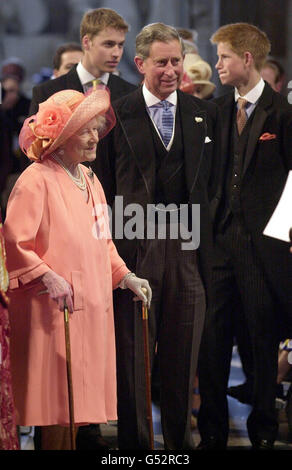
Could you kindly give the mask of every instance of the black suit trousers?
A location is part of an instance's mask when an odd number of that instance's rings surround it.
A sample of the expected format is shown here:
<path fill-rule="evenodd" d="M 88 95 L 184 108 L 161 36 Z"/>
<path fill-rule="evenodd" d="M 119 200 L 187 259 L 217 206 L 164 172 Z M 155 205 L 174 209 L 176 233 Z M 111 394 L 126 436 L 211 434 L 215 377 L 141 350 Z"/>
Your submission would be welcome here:
<path fill-rule="evenodd" d="M 275 403 L 277 368 L 278 339 L 276 315 L 276 303 L 249 234 L 239 218 L 233 217 L 230 224 L 223 234 L 218 235 L 217 240 L 216 256 L 213 274 L 213 286 L 212 299 L 208 308 L 199 359 L 199 384 L 202 402 L 200 410 L 198 423 L 201 436 L 204 441 L 212 437 L 224 443 L 227 442 L 229 428 L 228 415 L 227 390 L 234 337 L 237 333 L 236 329 L 242 325 L 242 329 L 248 332 L 251 348 L 254 378 L 252 410 L 248 418 L 247 424 L 249 436 L 252 443 L 261 439 L 275 440 L 277 433 L 277 422 L 275 410 Z"/>
<path fill-rule="evenodd" d="M 189 449 L 193 448 L 190 424 L 192 388 L 197 364 L 198 353 L 205 315 L 205 291 L 197 268 L 196 251 L 182 251 L 180 240 L 142 240 L 139 248 L 136 271 L 137 276 L 147 278 L 152 288 L 153 298 L 149 315 L 149 336 L 151 360 L 152 366 L 156 347 L 160 373 L 161 399 L 161 422 L 165 449 Z M 148 429 L 146 416 L 145 385 L 141 307 L 141 303 L 133 303 L 133 292 L 117 290 L 115 294 L 115 322 L 117 353 L 118 413 L 118 440 L 120 449 L 149 449 Z"/>

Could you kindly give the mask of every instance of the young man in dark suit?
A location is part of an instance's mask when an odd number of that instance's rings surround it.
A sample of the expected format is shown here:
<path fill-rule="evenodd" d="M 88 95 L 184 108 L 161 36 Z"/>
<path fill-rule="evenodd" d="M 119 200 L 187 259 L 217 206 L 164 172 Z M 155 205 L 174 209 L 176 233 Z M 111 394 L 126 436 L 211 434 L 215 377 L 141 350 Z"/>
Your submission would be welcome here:
<path fill-rule="evenodd" d="M 122 17 L 113 10 L 105 8 L 97 8 L 99 9 L 91 10 L 84 14 L 80 27 L 80 38 L 84 55 L 80 63 L 66 74 L 53 80 L 50 80 L 34 87 L 29 115 L 31 115 L 37 112 L 39 103 L 44 101 L 55 92 L 67 89 L 73 89 L 84 93 L 92 84 L 92 80 L 97 79 L 109 88 L 112 101 L 134 90 L 136 86 L 113 74 L 117 67 L 122 57 L 126 34 L 128 30 L 128 26 Z"/>
<path fill-rule="evenodd" d="M 210 202 L 216 194 L 220 160 L 220 132 L 217 106 L 178 91 L 183 73 L 183 46 L 176 29 L 161 23 L 154 23 L 143 28 L 136 38 L 136 52 L 135 63 L 144 80 L 143 86 L 132 93 L 114 103 L 117 121 L 116 127 L 112 131 L 107 172 L 98 174 L 103 186 L 109 188 L 107 198 L 113 205 L 113 221 L 119 214 L 123 223 L 123 236 L 117 234 L 114 226 L 113 235 L 117 248 L 133 271 L 147 274 L 153 291 L 153 298 L 149 314 L 150 355 L 152 361 L 156 346 L 159 364 L 161 391 L 160 408 L 165 449 L 189 449 L 193 447 L 190 424 L 192 391 L 210 281 L 210 269 L 212 245 L 212 225 L 210 211 Z M 125 291 L 115 292 L 115 318 L 117 353 L 118 401 L 118 440 L 120 449 L 146 449 L 150 446 L 146 419 L 143 345 L 141 314 L 135 309 L 132 299 Z M 141 216 L 136 226 L 139 233 L 133 237 L 127 232 L 129 218 L 123 218 L 116 195 L 123 197 L 124 208 L 128 210 L 135 207 Z M 183 226 L 191 232 L 198 231 L 202 239 L 185 250 L 182 231 Z M 196 204 L 200 206 L 200 216 L 191 218 L 192 211 Z M 158 238 L 157 231 L 166 229 L 165 237 Z M 178 235 L 170 236 L 171 227 L 178 229 Z M 152 239 L 149 235 L 150 226 L 156 232 Z M 187 216 L 182 210 L 187 207 Z M 161 221 L 164 215 L 167 222 Z"/>
<path fill-rule="evenodd" d="M 250 347 L 250 351 L 240 351 L 251 356 L 253 377 L 252 398 L 252 410 L 247 421 L 248 434 L 254 449 L 272 449 L 278 429 L 275 407 L 278 347 L 280 338 L 291 336 L 291 323 L 292 299 L 291 295 L 292 265 L 288 255 L 286 243 L 264 236 L 263 231 L 279 200 L 289 171 L 292 167 L 292 108 L 284 97 L 277 93 L 261 78 L 260 71 L 270 49 L 270 43 L 265 33 L 252 25 L 244 23 L 224 25 L 210 38 L 217 46 L 218 61 L 216 65 L 222 85 L 233 85 L 233 91 L 215 100 L 221 109 L 223 120 L 222 138 L 223 142 L 223 179 L 218 200 L 215 229 L 216 237 L 213 276 L 213 299 L 208 308 L 199 363 L 199 383 L 202 402 L 198 422 L 201 438 L 200 449 L 221 449 L 226 447 L 228 436 L 228 407 L 226 395 L 234 336 L 242 340 L 242 330 L 247 337 L 241 343 L 241 348 Z"/>

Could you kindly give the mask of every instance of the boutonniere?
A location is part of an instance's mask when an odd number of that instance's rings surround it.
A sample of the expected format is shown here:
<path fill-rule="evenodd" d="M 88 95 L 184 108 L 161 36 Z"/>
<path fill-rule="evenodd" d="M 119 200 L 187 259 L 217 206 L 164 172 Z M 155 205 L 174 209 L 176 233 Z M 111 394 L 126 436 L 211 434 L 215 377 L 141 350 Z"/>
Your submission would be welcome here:
<path fill-rule="evenodd" d="M 203 118 L 201 117 L 196 116 L 195 119 L 196 122 L 198 123 L 203 121 Z"/>
<path fill-rule="evenodd" d="M 276 134 L 271 134 L 267 132 L 265 133 L 264 133 L 260 136 L 259 140 L 261 141 L 272 140 L 276 139 Z"/>
<path fill-rule="evenodd" d="M 94 183 L 94 173 L 92 169 L 91 168 L 90 166 L 87 173 L 87 174 L 91 181 L 93 185 Z"/>

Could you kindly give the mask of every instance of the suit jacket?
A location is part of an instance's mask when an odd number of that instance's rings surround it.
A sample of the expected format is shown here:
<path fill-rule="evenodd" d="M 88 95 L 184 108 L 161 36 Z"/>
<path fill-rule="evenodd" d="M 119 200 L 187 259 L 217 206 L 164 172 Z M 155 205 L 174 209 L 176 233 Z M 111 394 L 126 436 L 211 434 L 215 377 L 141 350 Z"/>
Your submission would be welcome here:
<path fill-rule="evenodd" d="M 111 131 L 109 142 L 108 160 L 102 159 L 103 165 L 97 174 L 105 190 L 108 203 L 113 204 L 115 195 L 122 195 L 124 207 L 130 203 L 136 203 L 142 205 L 145 215 L 147 204 L 153 204 L 155 200 L 155 152 L 150 122 L 141 88 L 113 103 L 117 119 L 116 127 Z M 212 103 L 198 99 L 178 91 L 178 106 L 180 110 L 182 128 L 184 153 L 185 179 L 188 192 L 188 204 L 200 204 L 201 224 L 200 258 L 201 272 L 205 285 L 209 282 L 212 242 L 212 226 L 210 204 L 217 191 L 217 183 L 220 170 L 220 121 L 217 107 Z M 116 245 L 121 256 L 125 258 L 130 269 L 135 269 L 137 251 L 139 240 L 116 239 L 113 233 Z M 115 217 L 115 207 L 113 207 L 113 220 Z"/>
<path fill-rule="evenodd" d="M 29 111 L 29 115 L 35 114 L 38 110 L 38 104 L 48 99 L 52 94 L 65 89 L 71 89 L 83 92 L 83 88 L 77 73 L 75 65 L 68 73 L 52 80 L 49 80 L 34 87 Z M 136 89 L 136 86 L 115 75 L 111 74 L 107 86 L 111 93 L 111 102 L 127 94 Z"/>
<path fill-rule="evenodd" d="M 289 252 L 288 244 L 263 235 L 263 231 L 273 212 L 279 200 L 285 184 L 288 172 L 292 167 L 292 106 L 288 104 L 287 99 L 272 90 L 266 83 L 264 90 L 254 111 L 254 116 L 248 140 L 243 166 L 240 195 L 243 218 L 256 249 L 262 261 L 263 267 L 271 286 L 287 313 L 292 311 L 291 291 L 292 273 L 292 258 Z M 214 100 L 220 107 L 223 119 L 222 138 L 223 177 L 217 199 L 216 226 L 220 226 L 220 219 L 223 215 L 223 204 L 219 204 L 226 196 L 226 189 L 228 168 L 232 161 L 230 150 L 232 146 L 233 131 L 234 91 Z M 273 138 L 264 140 L 260 138 L 267 132 Z"/>

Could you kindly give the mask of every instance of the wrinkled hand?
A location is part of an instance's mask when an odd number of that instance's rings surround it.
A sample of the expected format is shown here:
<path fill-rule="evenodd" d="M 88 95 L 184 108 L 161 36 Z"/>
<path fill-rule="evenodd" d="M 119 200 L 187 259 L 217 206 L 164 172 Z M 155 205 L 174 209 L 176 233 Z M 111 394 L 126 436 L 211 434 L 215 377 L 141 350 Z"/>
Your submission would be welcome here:
<path fill-rule="evenodd" d="M 73 292 L 71 287 L 69 283 L 65 279 L 54 272 L 54 271 L 50 270 L 42 276 L 41 280 L 47 289 L 49 296 L 55 301 L 56 301 L 59 307 L 60 311 L 63 311 L 66 304 L 70 313 L 73 313 Z"/>
<path fill-rule="evenodd" d="M 125 278 L 125 287 L 133 291 L 136 295 L 134 298 L 135 301 L 140 300 L 149 308 L 150 308 L 152 296 L 152 291 L 150 286 L 147 280 L 139 278 L 132 274 Z M 142 289 L 142 288 L 146 289 L 146 296 L 144 293 Z"/>

